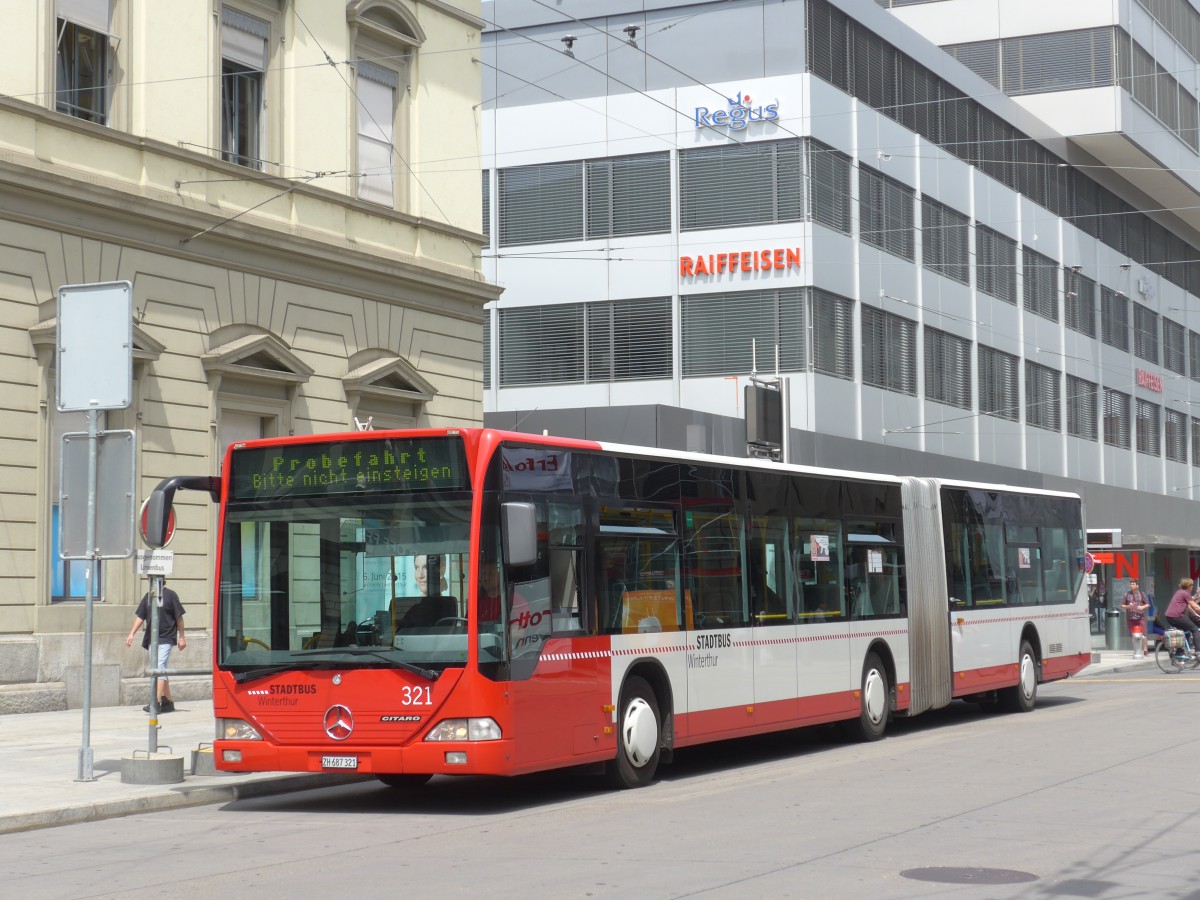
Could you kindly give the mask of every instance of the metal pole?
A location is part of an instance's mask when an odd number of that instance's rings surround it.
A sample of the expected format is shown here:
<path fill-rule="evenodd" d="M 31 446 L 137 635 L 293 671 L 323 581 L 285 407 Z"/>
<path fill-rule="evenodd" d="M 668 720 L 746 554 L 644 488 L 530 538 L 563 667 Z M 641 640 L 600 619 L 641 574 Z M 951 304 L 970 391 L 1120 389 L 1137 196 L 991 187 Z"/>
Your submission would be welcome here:
<path fill-rule="evenodd" d="M 790 379 L 779 375 L 782 408 L 781 463 L 788 464 L 792 462 L 791 450 L 791 438 Z"/>
<path fill-rule="evenodd" d="M 147 623 L 149 630 L 149 667 L 152 673 L 150 707 L 149 713 L 148 752 L 156 754 L 157 750 L 159 704 L 157 694 L 158 676 L 159 618 L 159 605 L 162 595 L 163 575 L 151 575 L 148 599 L 149 609 Z"/>
<path fill-rule="evenodd" d="M 90 732 L 93 620 L 94 614 L 93 591 L 95 569 L 97 565 L 96 530 L 96 491 L 98 448 L 97 410 L 93 409 L 88 411 L 88 493 L 86 531 L 87 565 L 85 573 L 85 617 L 82 718 L 82 742 L 79 754 L 76 780 L 82 782 L 95 781 L 93 765 L 93 750 L 90 744 Z"/>

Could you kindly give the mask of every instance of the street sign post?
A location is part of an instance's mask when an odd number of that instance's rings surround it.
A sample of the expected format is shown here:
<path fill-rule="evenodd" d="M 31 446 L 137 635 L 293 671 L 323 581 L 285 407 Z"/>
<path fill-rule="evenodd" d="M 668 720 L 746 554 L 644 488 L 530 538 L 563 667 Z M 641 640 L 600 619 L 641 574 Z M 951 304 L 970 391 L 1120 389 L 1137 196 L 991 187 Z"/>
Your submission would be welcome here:
<path fill-rule="evenodd" d="M 134 432 L 130 430 L 97 431 L 94 544 L 89 545 L 87 532 L 89 492 L 88 478 L 91 442 L 87 433 L 67 433 L 63 435 L 60 459 L 60 553 L 63 559 L 117 559 L 131 557 L 134 547 L 134 513 L 135 491 Z"/>
<path fill-rule="evenodd" d="M 95 570 L 101 556 L 97 548 L 97 486 L 100 461 L 98 419 L 99 411 L 127 408 L 132 400 L 132 285 L 129 281 L 61 286 L 58 290 L 56 324 L 56 404 L 59 411 L 87 411 L 88 417 L 86 479 L 86 516 L 83 534 L 84 558 L 91 561 L 86 568 L 83 705 L 83 733 L 76 781 L 94 781 L 92 749 L 90 745 L 90 723 Z M 132 552 L 132 536 L 127 551 L 121 555 L 127 558 Z M 132 503 L 132 487 L 128 499 Z"/>

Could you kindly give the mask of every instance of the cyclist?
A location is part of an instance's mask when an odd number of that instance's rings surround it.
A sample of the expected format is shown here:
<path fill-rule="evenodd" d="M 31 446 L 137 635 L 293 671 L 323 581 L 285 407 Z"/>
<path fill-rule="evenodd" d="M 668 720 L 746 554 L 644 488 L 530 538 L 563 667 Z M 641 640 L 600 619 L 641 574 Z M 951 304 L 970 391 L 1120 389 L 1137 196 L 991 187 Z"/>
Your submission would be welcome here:
<path fill-rule="evenodd" d="M 1191 635 L 1191 646 L 1195 648 L 1200 647 L 1200 630 L 1192 616 L 1200 616 L 1200 604 L 1193 598 L 1191 592 L 1195 582 L 1190 578 L 1183 578 L 1179 584 L 1179 588 L 1172 597 L 1164 613 L 1167 624 Z"/>

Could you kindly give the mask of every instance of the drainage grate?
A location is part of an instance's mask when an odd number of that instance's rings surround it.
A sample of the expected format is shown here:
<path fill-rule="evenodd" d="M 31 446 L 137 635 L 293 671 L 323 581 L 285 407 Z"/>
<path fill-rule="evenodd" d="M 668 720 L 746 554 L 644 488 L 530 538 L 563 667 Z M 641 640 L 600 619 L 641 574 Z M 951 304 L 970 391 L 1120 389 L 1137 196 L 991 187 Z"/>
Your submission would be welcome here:
<path fill-rule="evenodd" d="M 1018 870 L 960 867 L 928 867 L 901 871 L 901 876 L 911 879 L 937 883 L 993 885 L 1024 883 L 1038 880 L 1038 876 Z"/>

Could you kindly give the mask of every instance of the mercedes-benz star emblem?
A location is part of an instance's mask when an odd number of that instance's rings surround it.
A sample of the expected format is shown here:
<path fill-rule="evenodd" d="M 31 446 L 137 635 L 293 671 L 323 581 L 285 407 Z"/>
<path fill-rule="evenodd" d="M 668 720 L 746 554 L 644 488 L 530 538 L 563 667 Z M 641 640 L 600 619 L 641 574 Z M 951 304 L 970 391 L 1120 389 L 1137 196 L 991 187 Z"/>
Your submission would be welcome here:
<path fill-rule="evenodd" d="M 347 739 L 353 731 L 354 725 L 352 713 L 347 707 L 340 705 L 333 705 L 325 712 L 323 723 L 325 732 L 330 738 L 340 741 Z"/>

